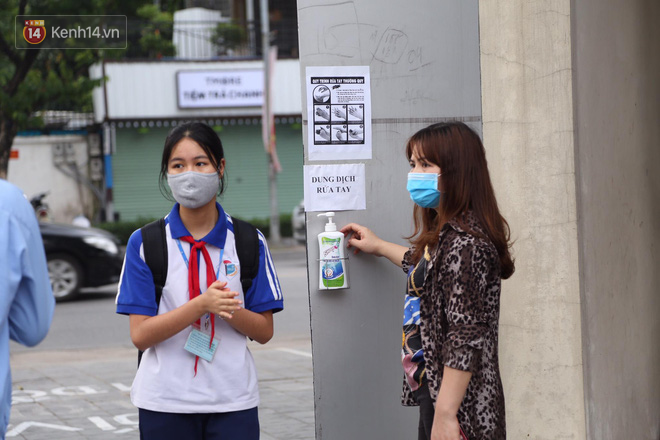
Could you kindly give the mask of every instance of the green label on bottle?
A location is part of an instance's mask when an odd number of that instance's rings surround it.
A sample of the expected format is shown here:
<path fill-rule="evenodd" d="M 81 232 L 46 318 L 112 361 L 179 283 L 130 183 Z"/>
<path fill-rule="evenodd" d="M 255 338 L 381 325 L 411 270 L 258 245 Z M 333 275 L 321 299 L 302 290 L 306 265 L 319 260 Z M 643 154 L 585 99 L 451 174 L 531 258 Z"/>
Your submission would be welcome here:
<path fill-rule="evenodd" d="M 342 287 L 344 284 L 344 273 L 337 278 L 329 279 L 323 278 L 323 285 L 328 288 L 333 287 Z"/>

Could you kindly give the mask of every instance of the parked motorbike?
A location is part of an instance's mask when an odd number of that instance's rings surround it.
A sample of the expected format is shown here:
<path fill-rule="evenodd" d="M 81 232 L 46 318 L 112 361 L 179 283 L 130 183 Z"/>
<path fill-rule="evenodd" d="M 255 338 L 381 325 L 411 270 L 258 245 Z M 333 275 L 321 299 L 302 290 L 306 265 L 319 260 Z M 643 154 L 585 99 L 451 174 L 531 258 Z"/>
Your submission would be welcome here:
<path fill-rule="evenodd" d="M 48 222 L 52 221 L 50 209 L 48 205 L 43 199 L 50 193 L 48 191 L 37 194 L 30 199 L 30 202 L 34 210 L 37 217 L 38 221 L 43 222 Z"/>

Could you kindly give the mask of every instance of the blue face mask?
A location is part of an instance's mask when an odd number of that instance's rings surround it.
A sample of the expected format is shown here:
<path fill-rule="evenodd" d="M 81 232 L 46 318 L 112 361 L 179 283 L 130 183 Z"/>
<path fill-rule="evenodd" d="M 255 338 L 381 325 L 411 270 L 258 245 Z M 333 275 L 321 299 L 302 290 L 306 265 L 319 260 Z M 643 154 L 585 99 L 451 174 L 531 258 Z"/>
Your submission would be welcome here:
<path fill-rule="evenodd" d="M 425 208 L 437 208 L 439 204 L 441 193 L 438 189 L 438 179 L 439 175 L 434 173 L 408 173 L 407 191 L 408 190 L 411 198 L 418 206 Z"/>

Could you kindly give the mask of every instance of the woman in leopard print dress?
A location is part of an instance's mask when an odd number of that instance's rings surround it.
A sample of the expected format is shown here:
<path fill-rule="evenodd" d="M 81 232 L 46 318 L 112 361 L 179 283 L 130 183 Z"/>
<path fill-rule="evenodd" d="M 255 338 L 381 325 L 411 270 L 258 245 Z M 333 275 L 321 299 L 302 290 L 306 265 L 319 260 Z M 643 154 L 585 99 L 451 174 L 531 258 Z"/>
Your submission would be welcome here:
<path fill-rule="evenodd" d="M 414 134 L 407 143 L 406 153 L 412 169 L 408 177 L 408 189 L 415 204 L 413 216 L 415 228 L 409 248 L 382 240 L 366 227 L 352 223 L 342 228 L 342 232 L 349 234 L 348 247 L 378 256 L 384 256 L 408 273 L 403 329 L 402 360 L 405 373 L 402 403 L 408 406 L 420 406 L 420 420 L 418 438 L 422 440 L 498 440 L 506 438 L 504 400 L 498 362 L 498 327 L 501 281 L 514 273 L 514 264 L 510 251 L 510 236 L 508 224 L 499 211 L 488 172 L 484 148 L 478 135 L 465 124 L 458 122 L 433 124 Z"/>

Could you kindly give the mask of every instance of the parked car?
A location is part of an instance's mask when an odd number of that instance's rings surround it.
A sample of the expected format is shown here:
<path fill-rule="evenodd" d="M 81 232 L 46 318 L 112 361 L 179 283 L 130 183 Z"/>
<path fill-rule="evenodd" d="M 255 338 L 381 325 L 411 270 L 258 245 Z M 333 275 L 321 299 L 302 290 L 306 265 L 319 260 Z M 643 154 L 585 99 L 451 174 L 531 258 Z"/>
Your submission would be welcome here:
<path fill-rule="evenodd" d="M 303 244 L 306 242 L 306 229 L 305 220 L 304 199 L 299 204 L 295 206 L 292 212 L 292 225 L 293 237 L 298 243 Z"/>
<path fill-rule="evenodd" d="M 45 249 L 50 279 L 54 295 L 57 301 L 71 300 L 79 294 L 81 288 L 88 287 L 96 287 L 118 282 L 123 262 L 123 256 L 119 246 L 119 240 L 109 232 L 94 228 L 80 227 L 72 225 L 41 222 L 40 227 Z"/>

